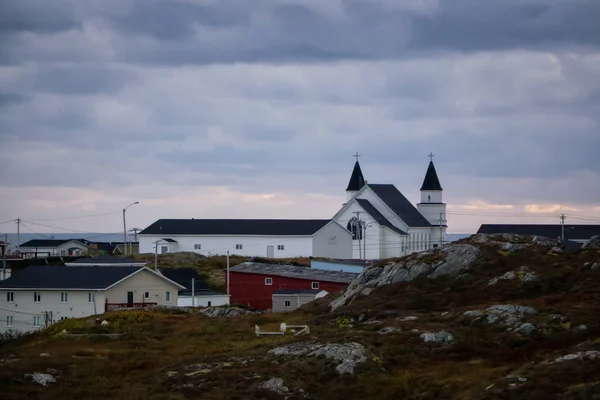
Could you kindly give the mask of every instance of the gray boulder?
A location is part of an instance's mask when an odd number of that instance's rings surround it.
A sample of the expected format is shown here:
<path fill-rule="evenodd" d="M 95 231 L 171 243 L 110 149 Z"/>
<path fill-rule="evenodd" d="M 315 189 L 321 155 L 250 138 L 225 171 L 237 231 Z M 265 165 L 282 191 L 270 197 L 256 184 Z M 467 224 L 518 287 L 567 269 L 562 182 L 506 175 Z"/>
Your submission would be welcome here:
<path fill-rule="evenodd" d="M 519 328 L 519 333 L 520 333 L 524 335 L 529 335 L 538 329 L 533 324 L 529 323 L 523 323 Z"/>
<path fill-rule="evenodd" d="M 584 244 L 583 244 L 582 248 L 600 248 L 600 235 L 595 235 L 597 236 L 593 236 Z"/>
<path fill-rule="evenodd" d="M 422 275 L 432 279 L 444 276 L 456 276 L 460 273 L 471 268 L 482 254 L 480 249 L 470 244 L 452 244 L 435 251 L 428 251 L 405 257 L 398 261 L 392 261 L 382 267 L 371 267 L 364 270 L 346 289 L 341 295 L 330 303 L 331 311 L 350 303 L 359 296 L 367 296 L 375 287 L 401 282 L 411 281 Z"/>
<path fill-rule="evenodd" d="M 354 374 L 356 366 L 367 361 L 366 350 L 364 346 L 360 343 L 352 342 L 341 344 L 319 344 L 312 342 L 305 342 L 303 343 L 297 343 L 284 346 L 270 350 L 269 354 L 280 356 L 292 356 L 305 355 L 311 357 L 323 356 L 330 359 L 337 361 L 336 371 L 341 375 L 348 374 Z"/>
<path fill-rule="evenodd" d="M 453 335 L 445 331 L 441 331 L 437 333 L 431 333 L 427 332 L 423 333 L 420 335 L 421 339 L 425 342 L 447 343 L 451 343 L 453 340 Z"/>

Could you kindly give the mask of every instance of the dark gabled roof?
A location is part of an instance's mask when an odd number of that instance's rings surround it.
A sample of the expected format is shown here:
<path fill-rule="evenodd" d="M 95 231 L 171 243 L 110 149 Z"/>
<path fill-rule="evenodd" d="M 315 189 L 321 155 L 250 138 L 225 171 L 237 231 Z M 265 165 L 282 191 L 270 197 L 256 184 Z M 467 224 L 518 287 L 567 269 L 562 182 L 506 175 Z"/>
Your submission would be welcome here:
<path fill-rule="evenodd" d="M 396 227 L 377 210 L 368 200 L 364 199 L 356 199 L 360 206 L 378 223 L 383 226 L 384 226 L 401 235 L 407 235 L 407 233 Z"/>
<path fill-rule="evenodd" d="M 189 292 L 191 295 L 192 283 L 192 279 L 194 279 L 194 292 L 209 291 L 210 289 L 203 279 L 197 272 L 197 271 L 191 268 L 160 268 L 159 270 L 160 274 L 169 279 L 185 287 L 186 289 L 179 292 Z"/>
<path fill-rule="evenodd" d="M 365 184 L 365 180 L 360 167 L 358 161 L 356 161 L 346 191 L 359 191 Z"/>
<path fill-rule="evenodd" d="M 407 200 L 404 196 L 394 185 L 388 184 L 367 184 L 383 202 L 389 207 L 410 227 L 429 227 L 431 225 L 420 212 L 416 209 L 414 205 Z"/>
<path fill-rule="evenodd" d="M 177 241 L 173 239 L 169 238 L 163 238 L 161 239 L 169 243 L 177 243 Z"/>
<path fill-rule="evenodd" d="M 85 240 L 81 239 L 32 239 L 20 245 L 21 249 L 23 247 L 57 247 L 71 241 L 75 241 L 80 243 L 86 246 L 89 242 Z"/>
<path fill-rule="evenodd" d="M 230 272 L 248 273 L 272 276 L 277 276 L 325 282 L 348 283 L 352 282 L 358 275 L 357 273 L 343 272 L 313 269 L 312 268 L 286 265 L 268 264 L 249 262 L 245 262 L 230 268 Z"/>
<path fill-rule="evenodd" d="M 84 266 L 76 268 L 63 266 L 43 266 L 31 266 L 13 275 L 7 280 L 0 282 L 0 289 L 4 288 L 27 289 L 105 289 L 110 286 L 145 267 L 114 267 Z"/>
<path fill-rule="evenodd" d="M 292 295 L 301 294 L 311 294 L 315 295 L 324 290 L 322 289 L 280 289 L 276 291 L 272 294 Z"/>
<path fill-rule="evenodd" d="M 70 263 L 87 264 L 92 265 L 113 264 L 127 264 L 142 263 L 146 263 L 143 261 L 138 261 L 131 259 L 113 256 L 98 256 L 94 257 L 79 258 Z"/>
<path fill-rule="evenodd" d="M 422 186 L 420 190 L 428 190 L 439 191 L 443 190 L 439 181 L 438 176 L 432 161 L 430 161 Z"/>
<path fill-rule="evenodd" d="M 515 234 L 540 236 L 552 239 L 556 239 L 561 236 L 561 224 L 482 224 L 477 233 L 492 234 L 506 233 Z M 595 235 L 600 235 L 600 225 L 581 225 L 577 224 L 569 225 L 565 224 L 564 230 L 565 232 L 565 239 L 576 240 L 586 240 Z"/>
<path fill-rule="evenodd" d="M 163 235 L 270 235 L 277 236 L 294 235 L 307 236 L 312 235 L 326 225 L 330 220 L 321 219 L 317 220 L 307 220 L 298 219 L 294 220 L 278 219 L 159 219 L 141 232 L 142 235 L 148 234 Z"/>

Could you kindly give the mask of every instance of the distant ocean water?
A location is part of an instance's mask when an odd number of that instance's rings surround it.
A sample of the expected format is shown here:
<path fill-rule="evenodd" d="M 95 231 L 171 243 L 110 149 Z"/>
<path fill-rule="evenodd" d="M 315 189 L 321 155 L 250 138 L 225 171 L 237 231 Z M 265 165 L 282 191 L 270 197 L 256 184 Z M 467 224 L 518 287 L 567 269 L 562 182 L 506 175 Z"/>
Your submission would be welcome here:
<path fill-rule="evenodd" d="M 92 241 L 105 242 L 123 242 L 123 234 L 91 233 L 48 233 L 44 234 L 24 233 L 20 233 L 20 242 L 21 244 L 33 239 L 75 239 L 79 238 Z M 470 234 L 464 234 L 456 233 L 454 234 L 447 234 L 447 239 L 452 242 L 472 235 Z M 17 237 L 16 233 L 8 233 L 8 240 L 11 245 L 9 248 L 15 246 L 17 241 Z M 0 237 L 0 241 L 4 241 L 4 234 L 2 233 Z M 128 236 L 128 239 L 133 239 L 133 236 Z"/>

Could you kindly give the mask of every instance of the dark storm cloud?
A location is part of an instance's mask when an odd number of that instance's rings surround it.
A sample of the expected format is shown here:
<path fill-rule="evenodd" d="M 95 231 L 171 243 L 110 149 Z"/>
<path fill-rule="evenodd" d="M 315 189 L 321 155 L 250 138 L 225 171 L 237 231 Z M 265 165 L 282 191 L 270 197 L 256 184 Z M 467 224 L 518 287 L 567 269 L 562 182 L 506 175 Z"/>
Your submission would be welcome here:
<path fill-rule="evenodd" d="M 31 82 L 34 91 L 71 95 L 76 95 L 106 93 L 117 93 L 125 84 L 132 83 L 135 79 L 135 74 L 126 71 L 99 66 L 83 66 L 52 66 L 35 71 L 31 76 L 25 76 L 24 81 Z"/>
<path fill-rule="evenodd" d="M 5 0 L 0 2 L 0 35 L 22 32 L 29 32 L 47 34 L 73 29 L 81 26 L 81 22 L 71 13 L 69 9 L 71 5 L 65 1 L 57 0 L 52 1 L 42 0 Z M 9 39 L 6 36 L 2 39 Z"/>

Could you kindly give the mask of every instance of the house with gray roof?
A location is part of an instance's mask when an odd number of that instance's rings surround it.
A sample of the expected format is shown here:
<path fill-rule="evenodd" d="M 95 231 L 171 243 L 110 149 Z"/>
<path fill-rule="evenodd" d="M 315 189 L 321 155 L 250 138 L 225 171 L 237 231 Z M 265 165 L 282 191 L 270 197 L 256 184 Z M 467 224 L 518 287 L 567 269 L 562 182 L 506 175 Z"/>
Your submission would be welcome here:
<path fill-rule="evenodd" d="M 339 292 L 349 285 L 360 274 L 354 273 L 317 269 L 303 266 L 272 264 L 253 262 L 245 262 L 231 268 L 227 280 L 230 288 L 231 304 L 238 304 L 264 310 L 273 309 L 273 296 L 277 291 L 286 290 L 316 290 L 331 293 Z"/>
<path fill-rule="evenodd" d="M 281 289 L 274 292 L 272 296 L 272 312 L 290 312 L 302 306 L 319 298 L 325 297 L 328 293 L 328 291 L 316 289 Z"/>
<path fill-rule="evenodd" d="M 206 256 L 230 254 L 251 257 L 277 258 L 310 257 L 314 256 L 343 258 L 351 256 L 351 235 L 344 227 L 329 219 L 196 219 L 159 219 L 139 233 L 140 253 L 150 253 L 195 252 Z"/>
<path fill-rule="evenodd" d="M 88 266 L 71 267 L 67 266 L 50 266 L 44 265 L 29 267 L 0 282 L 0 332 L 11 330 L 26 332 L 46 327 L 57 321 L 68 318 L 78 318 L 87 317 L 122 308 L 137 308 L 157 305 L 177 307 L 178 291 L 185 287 L 145 267 L 116 266 L 112 267 Z"/>

